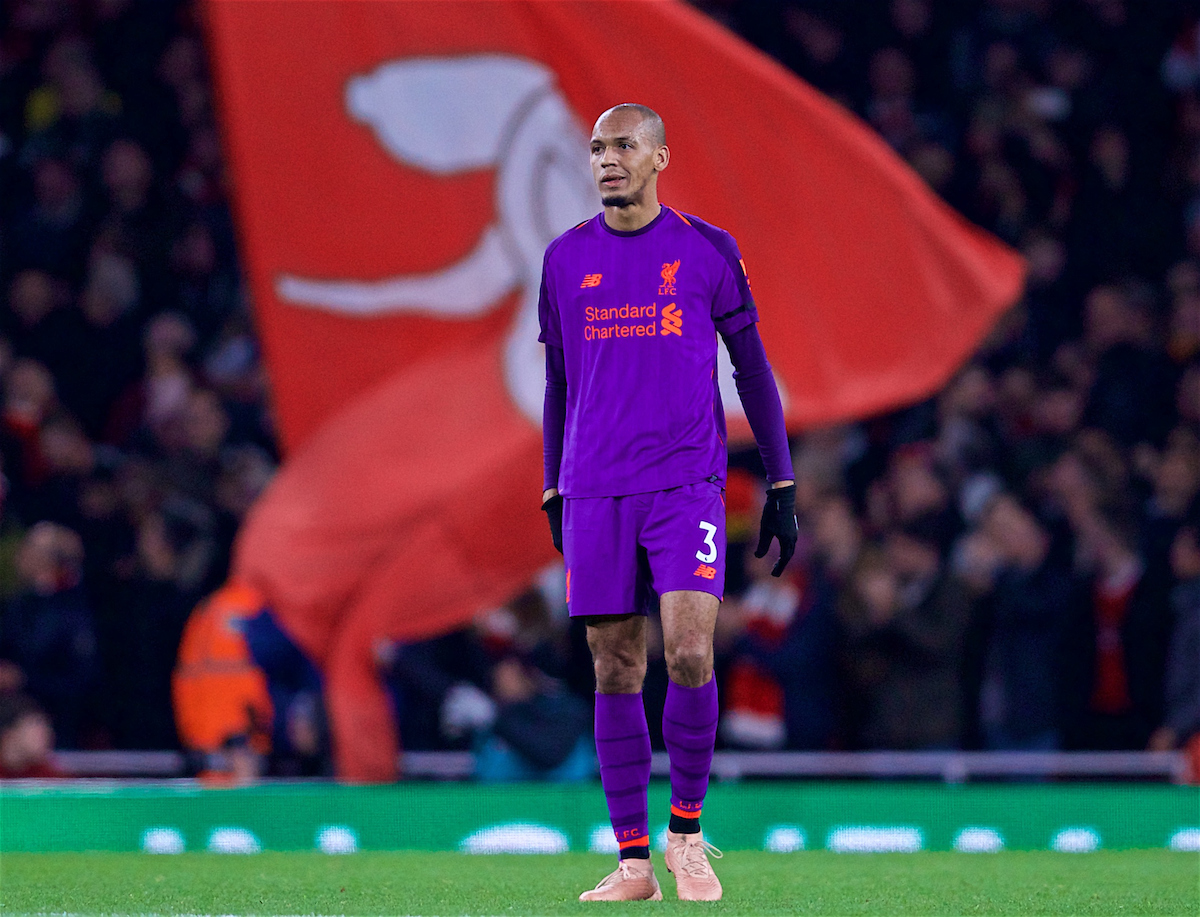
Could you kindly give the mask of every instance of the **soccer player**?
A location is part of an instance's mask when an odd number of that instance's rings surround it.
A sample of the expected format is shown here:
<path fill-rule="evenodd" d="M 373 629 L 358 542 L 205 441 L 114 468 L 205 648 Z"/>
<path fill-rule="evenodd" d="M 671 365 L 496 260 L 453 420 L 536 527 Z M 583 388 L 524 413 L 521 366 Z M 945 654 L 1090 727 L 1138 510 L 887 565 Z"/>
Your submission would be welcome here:
<path fill-rule="evenodd" d="M 756 327 L 757 311 L 736 243 L 727 232 L 658 202 L 656 180 L 671 160 L 662 119 L 646 106 L 622 103 L 601 115 L 591 134 L 591 164 L 604 211 L 554 240 L 545 254 L 539 314 L 546 359 L 543 501 L 556 547 L 565 554 L 569 614 L 585 617 L 596 679 L 595 734 L 602 783 L 619 849 L 620 866 L 580 900 L 660 900 L 662 894 L 650 860 L 647 795 L 652 754 L 641 692 L 646 669 L 646 606 L 658 597 L 669 680 L 662 731 L 670 760 L 671 806 L 665 860 L 683 900 L 718 900 L 722 894 L 699 823 L 711 766 L 719 710 L 713 672 L 713 634 L 724 585 L 726 535 L 723 493 L 727 464 L 725 421 L 716 375 L 718 333 L 732 356 L 739 394 L 770 480 L 756 556 L 763 557 L 775 537 L 779 542 L 778 577 L 794 551 L 797 538 L 793 474 L 779 395 Z"/>

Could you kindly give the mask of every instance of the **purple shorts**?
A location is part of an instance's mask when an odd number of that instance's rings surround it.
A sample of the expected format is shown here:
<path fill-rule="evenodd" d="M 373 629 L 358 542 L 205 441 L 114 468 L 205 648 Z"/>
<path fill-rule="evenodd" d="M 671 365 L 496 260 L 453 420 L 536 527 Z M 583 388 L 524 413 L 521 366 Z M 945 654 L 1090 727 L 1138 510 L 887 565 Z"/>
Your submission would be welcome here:
<path fill-rule="evenodd" d="M 723 598 L 726 552 L 725 506 L 722 487 L 716 483 L 703 482 L 655 492 L 616 497 L 564 499 L 563 543 L 567 574 L 567 599 L 570 616 L 637 613 L 647 614 L 662 593 L 680 590 L 702 591 Z"/>

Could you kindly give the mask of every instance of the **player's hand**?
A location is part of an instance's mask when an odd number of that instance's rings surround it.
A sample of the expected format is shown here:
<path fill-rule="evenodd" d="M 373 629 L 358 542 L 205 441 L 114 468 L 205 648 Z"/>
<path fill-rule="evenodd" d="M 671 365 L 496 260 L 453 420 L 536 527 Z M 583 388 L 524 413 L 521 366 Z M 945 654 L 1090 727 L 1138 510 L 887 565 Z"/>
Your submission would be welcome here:
<path fill-rule="evenodd" d="M 558 552 L 563 553 L 562 527 L 563 517 L 563 497 L 556 493 L 545 501 L 542 505 L 542 509 L 547 515 L 551 531 L 553 543 Z"/>
<path fill-rule="evenodd" d="M 768 490 L 761 521 L 759 542 L 754 556 L 760 558 L 765 557 L 773 538 L 778 539 L 780 548 L 779 558 L 772 571 L 772 576 L 779 577 L 794 553 L 798 538 L 798 526 L 795 514 L 795 502 L 796 488 L 794 484 Z"/>

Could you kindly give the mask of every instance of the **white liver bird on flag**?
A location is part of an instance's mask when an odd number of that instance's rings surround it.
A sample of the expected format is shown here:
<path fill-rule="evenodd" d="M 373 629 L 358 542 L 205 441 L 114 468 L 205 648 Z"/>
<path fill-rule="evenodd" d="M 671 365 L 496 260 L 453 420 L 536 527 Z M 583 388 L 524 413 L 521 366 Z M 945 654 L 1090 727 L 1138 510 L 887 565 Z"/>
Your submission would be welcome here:
<path fill-rule="evenodd" d="M 383 64 L 370 74 L 349 79 L 345 92 L 346 109 L 355 120 L 370 127 L 383 149 L 407 166 L 442 176 L 496 168 L 495 217 L 473 250 L 461 260 L 438 271 L 373 280 L 326 280 L 283 274 L 276 279 L 276 292 L 284 302 L 360 318 L 399 313 L 422 314 L 448 319 L 473 320 L 489 312 L 515 289 L 521 294 L 516 320 L 505 344 L 505 383 L 518 409 L 533 422 L 540 424 L 544 391 L 544 354 L 538 340 L 538 300 L 544 248 L 557 236 L 598 212 L 600 203 L 587 160 L 587 140 L 583 127 L 556 85 L 554 72 L 540 63 L 510 55 L 490 54 L 447 58 L 409 58 Z M 722 343 L 719 349 L 719 379 L 725 408 L 740 411 L 728 355 Z"/>

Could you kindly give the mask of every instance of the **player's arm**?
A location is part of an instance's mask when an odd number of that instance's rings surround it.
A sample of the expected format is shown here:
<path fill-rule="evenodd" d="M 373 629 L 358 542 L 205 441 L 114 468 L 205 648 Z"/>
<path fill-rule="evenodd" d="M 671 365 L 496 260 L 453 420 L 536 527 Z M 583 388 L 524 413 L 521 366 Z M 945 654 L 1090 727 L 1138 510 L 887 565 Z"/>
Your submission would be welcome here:
<path fill-rule="evenodd" d="M 562 345 L 561 326 L 548 277 L 549 269 L 549 253 L 544 263 L 539 300 L 540 341 L 545 345 L 546 371 L 546 384 L 543 412 L 543 438 L 544 488 L 542 498 L 542 509 L 547 513 L 554 545 L 562 553 L 562 498 L 557 490 L 564 443 L 567 396 L 565 357 Z"/>
<path fill-rule="evenodd" d="M 769 484 L 755 556 L 764 557 L 773 538 L 781 545 L 779 559 L 771 573 L 779 577 L 794 552 L 798 537 L 795 509 L 795 484 L 781 401 L 757 328 L 757 311 L 743 260 L 731 235 L 698 221 L 694 225 L 722 257 L 727 269 L 721 272 L 713 290 L 712 318 L 727 347 L 734 367 L 737 390 L 763 460 Z"/>
<path fill-rule="evenodd" d="M 542 508 L 547 514 L 555 547 L 562 553 L 562 498 L 559 494 L 557 487 L 562 457 L 565 427 L 567 391 L 564 354 L 561 347 L 546 344 L 546 385 L 543 414 L 543 437 L 544 489 L 542 499 Z"/>
<path fill-rule="evenodd" d="M 741 402 L 761 455 L 769 484 L 755 557 L 764 557 L 773 538 L 780 542 L 780 557 L 771 574 L 779 577 L 794 552 L 798 536 L 798 530 L 795 514 L 795 492 L 794 475 L 781 401 L 771 368 L 755 323 L 751 322 L 731 333 L 722 335 L 735 369 L 734 378 Z"/>
<path fill-rule="evenodd" d="M 794 484 L 794 476 L 782 406 L 776 383 L 756 324 L 751 323 L 731 334 L 723 336 L 735 370 L 734 377 L 739 396 L 762 458 L 768 481 L 773 488 Z"/>

